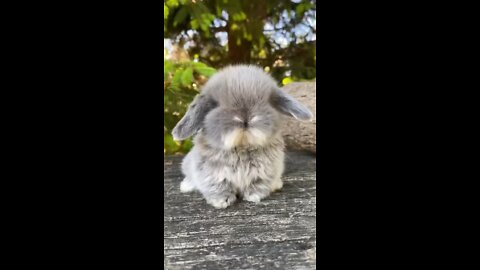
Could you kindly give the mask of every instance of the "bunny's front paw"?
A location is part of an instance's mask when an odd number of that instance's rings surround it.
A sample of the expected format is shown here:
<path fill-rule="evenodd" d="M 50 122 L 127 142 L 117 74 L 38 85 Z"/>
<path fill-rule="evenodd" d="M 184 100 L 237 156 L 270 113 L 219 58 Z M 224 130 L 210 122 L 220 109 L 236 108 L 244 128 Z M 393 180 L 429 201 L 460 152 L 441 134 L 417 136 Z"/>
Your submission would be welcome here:
<path fill-rule="evenodd" d="M 272 188 L 268 181 L 265 181 L 261 179 L 257 179 L 244 191 L 243 198 L 244 200 L 256 203 L 260 202 L 263 199 L 270 195 Z"/>
<path fill-rule="evenodd" d="M 195 190 L 195 186 L 193 184 L 189 179 L 185 178 L 181 183 L 180 186 L 180 190 L 182 193 L 186 193 L 191 192 Z"/>
<path fill-rule="evenodd" d="M 236 200 L 236 196 L 233 194 L 227 194 L 229 195 L 218 197 L 208 198 L 207 201 L 207 203 L 218 209 L 223 209 L 229 206 L 235 202 Z"/>
<path fill-rule="evenodd" d="M 256 193 L 248 193 L 243 196 L 244 200 L 256 203 L 260 202 L 262 199 L 266 198 L 269 194 L 258 192 L 254 192 Z"/>
<path fill-rule="evenodd" d="M 278 191 L 282 189 L 283 185 L 283 183 L 281 179 L 278 179 L 274 181 L 272 185 L 272 192 Z"/>

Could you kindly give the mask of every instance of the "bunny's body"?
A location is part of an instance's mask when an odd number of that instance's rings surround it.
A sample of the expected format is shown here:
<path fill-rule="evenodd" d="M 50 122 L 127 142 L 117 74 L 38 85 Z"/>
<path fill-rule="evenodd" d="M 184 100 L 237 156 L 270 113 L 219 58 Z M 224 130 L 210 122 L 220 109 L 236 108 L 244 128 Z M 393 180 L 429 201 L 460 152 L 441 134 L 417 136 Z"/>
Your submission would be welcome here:
<path fill-rule="evenodd" d="M 245 200 L 257 202 L 270 194 L 270 192 L 281 189 L 282 185 L 281 176 L 283 172 L 284 153 L 283 150 L 283 139 L 279 137 L 275 139 L 268 145 L 262 148 L 244 149 L 218 150 L 209 146 L 204 141 L 203 135 L 201 133 L 196 136 L 194 141 L 195 145 L 185 158 L 182 165 L 182 170 L 186 177 L 181 185 L 182 192 L 188 192 L 195 189 L 201 192 L 206 198 L 209 203 L 218 208 L 224 208 L 237 199 L 236 195 L 242 195 Z"/>
<path fill-rule="evenodd" d="M 216 74 L 207 82 L 200 95 L 195 98 L 187 113 L 174 129 L 173 134 L 176 139 L 184 139 L 196 133 L 194 140 L 194 146 L 184 159 L 182 166 L 182 170 L 186 177 L 181 184 L 181 192 L 187 192 L 195 190 L 200 191 L 209 204 L 217 208 L 225 208 L 231 204 L 240 196 L 249 201 L 257 202 L 266 197 L 273 191 L 280 189 L 282 185 L 281 177 L 284 167 L 284 144 L 281 132 L 280 113 L 286 114 L 302 120 L 309 120 L 312 115 L 305 107 L 280 90 L 273 79 L 257 67 L 240 65 L 226 68 Z"/>

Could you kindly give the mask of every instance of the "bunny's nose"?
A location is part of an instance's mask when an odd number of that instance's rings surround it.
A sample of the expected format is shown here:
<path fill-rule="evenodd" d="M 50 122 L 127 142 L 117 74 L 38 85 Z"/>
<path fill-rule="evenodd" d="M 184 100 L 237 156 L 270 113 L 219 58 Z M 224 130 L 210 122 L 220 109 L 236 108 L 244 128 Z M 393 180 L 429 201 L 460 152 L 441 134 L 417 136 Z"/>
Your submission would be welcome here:
<path fill-rule="evenodd" d="M 243 123 L 243 127 L 246 128 L 248 128 L 248 121 L 244 121 Z"/>

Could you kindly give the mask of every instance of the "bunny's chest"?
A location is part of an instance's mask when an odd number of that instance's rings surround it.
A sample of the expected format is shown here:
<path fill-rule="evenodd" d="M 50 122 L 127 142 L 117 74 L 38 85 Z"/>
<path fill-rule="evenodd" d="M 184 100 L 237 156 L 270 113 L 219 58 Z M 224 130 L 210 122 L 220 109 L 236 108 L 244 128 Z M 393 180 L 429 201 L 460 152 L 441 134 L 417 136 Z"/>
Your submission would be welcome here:
<path fill-rule="evenodd" d="M 273 157 L 269 158 L 265 156 L 254 153 L 246 154 L 225 156 L 218 160 L 217 165 L 218 165 L 216 178 L 220 180 L 226 179 L 232 186 L 238 190 L 243 190 L 249 186 L 254 181 L 259 178 L 264 179 L 269 178 L 273 175 L 275 169 L 273 165 L 275 161 Z"/>

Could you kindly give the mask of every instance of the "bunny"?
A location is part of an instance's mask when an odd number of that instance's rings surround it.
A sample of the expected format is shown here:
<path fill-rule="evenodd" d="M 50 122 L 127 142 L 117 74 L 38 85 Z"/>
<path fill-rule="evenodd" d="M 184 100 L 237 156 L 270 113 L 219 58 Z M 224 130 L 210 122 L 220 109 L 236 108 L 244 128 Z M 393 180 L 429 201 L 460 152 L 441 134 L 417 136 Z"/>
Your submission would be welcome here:
<path fill-rule="evenodd" d="M 185 115 L 177 124 L 171 133 L 176 141 L 183 140 L 193 135 L 194 146 L 182 162 L 182 171 L 185 176 L 179 187 L 182 192 L 199 191 L 210 205 L 216 208 L 226 208 L 236 201 L 238 196 L 249 202 L 258 202 L 270 195 L 270 193 L 281 189 L 283 185 L 281 178 L 284 168 L 284 143 L 281 132 L 281 115 L 286 115 L 304 121 L 311 120 L 313 116 L 308 109 L 278 87 L 274 79 L 259 67 L 248 65 L 234 65 L 222 69 L 210 78 L 190 105 Z"/>

